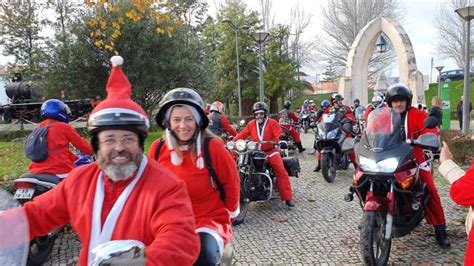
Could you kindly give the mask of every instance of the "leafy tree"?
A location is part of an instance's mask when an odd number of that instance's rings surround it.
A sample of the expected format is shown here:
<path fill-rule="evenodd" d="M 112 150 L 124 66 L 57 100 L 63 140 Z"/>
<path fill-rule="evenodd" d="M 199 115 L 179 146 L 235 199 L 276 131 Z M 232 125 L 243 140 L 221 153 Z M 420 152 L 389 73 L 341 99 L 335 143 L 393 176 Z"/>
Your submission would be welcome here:
<path fill-rule="evenodd" d="M 4 40 L 4 55 L 15 55 L 15 61 L 12 66 L 21 66 L 23 72 L 28 75 L 35 73 L 39 69 L 42 56 L 41 48 L 44 44 L 43 39 L 39 34 L 45 21 L 38 16 L 43 8 L 37 1 L 31 0 L 25 0 L 21 1 L 13 0 L 2 0 L 0 7 L 3 14 L 0 18 L 0 23 L 2 26 L 2 37 Z"/>

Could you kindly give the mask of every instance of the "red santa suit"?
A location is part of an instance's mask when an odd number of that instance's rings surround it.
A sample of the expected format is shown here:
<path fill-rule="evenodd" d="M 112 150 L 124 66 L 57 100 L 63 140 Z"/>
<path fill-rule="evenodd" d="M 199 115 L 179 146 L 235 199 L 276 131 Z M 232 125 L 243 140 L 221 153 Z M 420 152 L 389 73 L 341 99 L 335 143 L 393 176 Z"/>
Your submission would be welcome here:
<path fill-rule="evenodd" d="M 293 124 L 294 123 L 297 124 L 299 120 L 295 113 L 289 110 L 283 109 L 278 115 L 276 120 L 280 123 L 279 124 L 289 130 L 290 133 L 295 141 L 296 142 L 301 142 L 301 140 L 300 136 L 297 132 L 293 126 Z M 286 117 L 283 117 L 280 113 L 282 112 L 286 112 Z M 291 122 L 292 120 L 294 122 L 292 123 Z"/>
<path fill-rule="evenodd" d="M 48 118 L 40 123 L 40 126 L 43 127 L 49 124 L 47 138 L 49 155 L 47 159 L 38 163 L 32 161 L 29 167 L 29 172 L 34 174 L 41 173 L 56 174 L 60 175 L 69 173 L 74 167 L 74 162 L 79 158 L 69 150 L 69 145 L 70 143 L 85 154 L 92 156 L 94 153 L 89 142 L 82 138 L 72 126 L 67 123 L 61 122 Z"/>
<path fill-rule="evenodd" d="M 196 259 L 199 252 L 199 239 L 194 230 L 194 218 L 189 197 L 184 183 L 172 173 L 152 160 L 148 161 L 144 155 L 142 162 L 136 175 L 128 180 L 117 182 L 111 182 L 103 175 L 99 166 L 95 163 L 79 167 L 72 170 L 67 178 L 52 190 L 37 197 L 31 202 L 26 203 L 23 207 L 27 214 L 31 239 L 46 234 L 53 229 L 70 223 L 76 232 L 82 244 L 79 260 L 79 265 L 86 265 L 88 261 L 88 251 L 96 245 L 106 241 L 132 239 L 140 241 L 146 245 L 146 265 L 191 265 Z M 128 191 L 128 196 L 121 200 L 118 196 L 123 191 Z M 129 187 L 130 183 L 135 186 Z M 103 202 L 99 204 L 102 198 Z"/>
<path fill-rule="evenodd" d="M 173 165 L 171 159 L 170 151 L 165 141 L 161 147 L 158 162 L 182 179 L 185 183 L 190 196 L 195 218 L 196 228 L 196 233 L 203 232 L 213 235 L 217 233 L 224 243 L 219 243 L 219 238 L 215 238 L 222 249 L 230 241 L 232 236 L 231 219 L 237 216 L 239 212 L 240 180 L 236 165 L 234 160 L 221 141 L 215 138 L 211 138 L 209 145 L 209 150 L 212 166 L 225 192 L 225 197 L 224 202 L 220 197 L 220 193 L 219 189 L 213 189 L 207 167 L 200 169 L 196 167 L 195 160 L 189 151 L 182 151 L 183 159 L 181 165 Z M 154 157 L 160 139 L 153 142 L 150 148 L 149 155 L 150 158 Z"/>
<path fill-rule="evenodd" d="M 428 224 L 437 225 L 445 225 L 445 220 L 444 213 L 438 193 L 432 177 L 430 165 L 425 162 L 426 162 L 422 149 L 416 145 L 413 149 L 414 156 L 418 164 L 420 164 L 420 178 L 423 183 L 426 183 L 431 195 L 425 209 L 425 218 Z M 440 134 L 437 128 L 431 129 L 424 128 L 424 122 L 427 117 L 426 113 L 415 108 L 410 107 L 407 112 L 404 124 L 406 139 L 416 140 L 421 134 L 428 133 L 434 133 L 438 135 Z"/>
<path fill-rule="evenodd" d="M 277 185 L 280 192 L 280 198 L 285 201 L 292 199 L 292 190 L 289 176 L 284 167 L 283 161 L 278 150 L 271 144 L 262 144 L 261 149 L 267 154 L 268 163 L 275 172 L 277 180 Z M 277 121 L 268 117 L 264 123 L 262 130 L 260 130 L 255 119 L 251 120 L 248 124 L 233 140 L 245 139 L 249 137 L 254 141 L 271 141 L 278 142 L 283 133 Z"/>

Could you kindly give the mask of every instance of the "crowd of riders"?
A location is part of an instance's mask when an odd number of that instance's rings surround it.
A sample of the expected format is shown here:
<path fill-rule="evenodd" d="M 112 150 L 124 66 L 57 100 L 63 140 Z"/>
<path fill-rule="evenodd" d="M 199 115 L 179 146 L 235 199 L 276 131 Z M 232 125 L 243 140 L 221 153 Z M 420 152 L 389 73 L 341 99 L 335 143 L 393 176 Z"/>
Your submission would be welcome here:
<path fill-rule="evenodd" d="M 374 109 L 388 107 L 401 115 L 405 140 L 415 139 L 421 134 L 431 132 L 439 135 L 439 129 L 426 129 L 422 124 L 428 114 L 412 106 L 413 95 L 410 89 L 402 84 L 392 85 L 385 94 L 376 92 L 365 108 L 359 99 L 355 99 L 352 106 L 345 105 L 343 96 L 337 93 L 322 101 L 318 107 L 313 100 L 305 100 L 296 113 L 291 110 L 291 102 L 286 100 L 276 119 L 271 118 L 267 104 L 257 101 L 252 108 L 253 117 L 239 133 L 224 113 L 224 106 L 219 100 L 207 105 L 194 89 L 179 88 L 169 91 L 161 100 L 155 122 L 163 131 L 162 136 L 151 144 L 148 156 L 143 155 L 145 142 L 150 128 L 149 117 L 141 107 L 131 99 L 131 85 L 121 68 L 123 58 L 113 57 L 112 62 L 113 67 L 106 87 L 107 97 L 97 104 L 88 118 L 87 125 L 90 141 L 80 137 L 75 129 L 69 125 L 69 109 L 63 102 L 54 99 L 45 101 L 40 111 L 44 119 L 37 127 L 48 127 L 48 158 L 41 162 L 32 162 L 28 170 L 32 173 L 50 173 L 64 179 L 56 188 L 23 205 L 30 227 L 30 238 L 43 235 L 67 223 L 72 225 L 82 242 L 79 264 L 84 265 L 90 262 L 90 251 L 102 243 L 116 239 L 137 239 L 146 245 L 147 260 L 150 264 L 217 265 L 232 237 L 232 220 L 239 212 L 239 198 L 240 182 L 235 160 L 226 149 L 222 136 L 227 135 L 225 141 L 249 140 L 280 142 L 280 147 L 265 143 L 262 148 L 276 177 L 281 200 L 290 209 L 295 207 L 291 182 L 279 152 L 291 136 L 300 153 L 305 152 L 298 129 L 302 113 L 312 113 L 317 124 L 322 121 L 324 114 L 337 113 L 349 128 L 354 128 L 358 120 L 365 121 Z M 420 177 L 431 193 L 424 215 L 427 223 L 433 225 L 436 239 L 441 247 L 450 247 L 444 211 L 428 164 L 421 149 L 415 147 L 413 152 L 420 169 Z M 96 162 L 76 168 L 72 166 L 77 157 L 68 150 L 70 144 L 86 154 L 96 156 Z M 474 235 L 470 233 L 466 262 L 473 261 Z M 464 197 L 463 205 L 474 205 L 472 194 Z M 316 154 L 316 171 L 321 170 L 321 153 Z M 473 180 L 474 173 L 470 169 L 461 180 Z M 354 153 L 348 153 L 351 163 L 358 168 Z M 344 133 L 350 138 L 357 136 L 356 130 Z M 9 219 L 7 210 L 0 218 Z"/>

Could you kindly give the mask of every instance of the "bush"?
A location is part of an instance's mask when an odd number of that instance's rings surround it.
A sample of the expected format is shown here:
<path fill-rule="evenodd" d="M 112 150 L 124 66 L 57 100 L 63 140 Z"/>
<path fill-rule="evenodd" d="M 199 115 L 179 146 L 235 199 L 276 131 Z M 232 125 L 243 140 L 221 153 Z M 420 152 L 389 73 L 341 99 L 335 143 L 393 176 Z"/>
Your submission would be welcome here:
<path fill-rule="evenodd" d="M 441 140 L 446 141 L 454 157 L 454 161 L 459 164 L 462 165 L 470 164 L 472 159 L 474 159 L 474 141 L 470 136 L 466 136 L 459 131 L 455 130 L 443 130 L 441 133 Z"/>

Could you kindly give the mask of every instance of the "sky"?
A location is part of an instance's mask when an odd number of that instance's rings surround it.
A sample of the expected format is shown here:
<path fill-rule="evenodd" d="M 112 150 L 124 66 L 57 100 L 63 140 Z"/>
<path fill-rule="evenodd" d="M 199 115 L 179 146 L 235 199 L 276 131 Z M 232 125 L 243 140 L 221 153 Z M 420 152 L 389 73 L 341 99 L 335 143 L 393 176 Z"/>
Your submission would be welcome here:
<path fill-rule="evenodd" d="M 431 63 L 431 57 L 434 61 L 434 66 L 442 65 L 446 67 L 443 70 L 457 69 L 458 68 L 453 60 L 443 60 L 436 54 L 437 32 L 434 21 L 444 3 L 446 3 L 450 0 L 400 0 L 406 11 L 405 19 L 401 25 L 407 33 L 410 38 L 416 57 L 418 70 L 425 75 L 430 75 Z M 274 15 L 276 23 L 288 23 L 291 9 L 296 7 L 298 1 L 300 6 L 304 7 L 304 11 L 312 17 L 311 24 L 308 28 L 302 35 L 302 39 L 309 40 L 320 34 L 324 34 L 322 30 L 322 19 L 321 6 L 327 5 L 327 0 L 273 0 L 272 12 Z M 247 5 L 248 9 L 260 11 L 260 0 L 243 0 Z M 316 73 L 321 73 L 322 69 L 304 66 L 303 67 L 307 74 L 313 75 Z M 210 7 L 209 13 L 214 16 L 216 12 L 215 3 L 219 0 L 208 0 Z M 433 69 L 433 81 L 437 76 L 437 70 Z M 398 70 L 394 69 L 391 74 L 398 75 Z"/>

